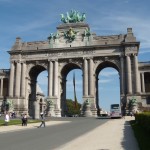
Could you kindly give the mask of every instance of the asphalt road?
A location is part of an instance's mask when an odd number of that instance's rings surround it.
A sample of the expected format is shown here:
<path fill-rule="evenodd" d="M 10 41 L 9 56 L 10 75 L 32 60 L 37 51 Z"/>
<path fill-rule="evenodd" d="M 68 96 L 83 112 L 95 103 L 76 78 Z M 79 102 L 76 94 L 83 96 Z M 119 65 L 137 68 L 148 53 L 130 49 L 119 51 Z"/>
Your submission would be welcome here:
<path fill-rule="evenodd" d="M 0 136 L 0 149 L 3 150 L 52 150 L 65 144 L 78 137 L 79 137 L 84 134 L 107 122 L 109 119 L 86 118 L 85 118 L 80 117 L 78 118 L 53 118 L 53 120 L 57 120 L 62 121 L 66 120 L 67 121 L 72 121 L 69 123 L 52 126 L 48 126 L 45 128 L 39 128 L 35 127 L 34 129 L 30 129 L 21 131 L 10 132 L 6 133 L 1 133 Z"/>

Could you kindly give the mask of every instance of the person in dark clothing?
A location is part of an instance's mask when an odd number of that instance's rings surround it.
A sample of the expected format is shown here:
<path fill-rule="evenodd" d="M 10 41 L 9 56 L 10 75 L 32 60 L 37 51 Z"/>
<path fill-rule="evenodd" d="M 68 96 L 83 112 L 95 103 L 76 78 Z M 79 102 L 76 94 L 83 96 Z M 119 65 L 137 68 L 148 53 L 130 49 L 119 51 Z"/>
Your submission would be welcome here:
<path fill-rule="evenodd" d="M 24 114 L 22 116 L 22 126 L 27 126 L 27 116 L 28 115 Z"/>
<path fill-rule="evenodd" d="M 27 120 L 28 122 L 27 116 L 25 113 L 24 118 L 24 126 L 27 126 Z"/>
<path fill-rule="evenodd" d="M 39 127 L 45 127 L 46 126 L 45 123 L 45 117 L 43 113 L 39 114 L 41 115 L 41 123 Z"/>

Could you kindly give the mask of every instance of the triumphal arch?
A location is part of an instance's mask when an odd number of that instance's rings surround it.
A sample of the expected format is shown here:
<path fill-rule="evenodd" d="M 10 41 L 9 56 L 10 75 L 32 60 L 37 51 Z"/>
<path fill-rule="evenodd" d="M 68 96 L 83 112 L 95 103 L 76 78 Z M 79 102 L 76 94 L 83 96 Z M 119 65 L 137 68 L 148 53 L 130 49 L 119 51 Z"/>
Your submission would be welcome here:
<path fill-rule="evenodd" d="M 140 43 L 135 38 L 131 28 L 127 28 L 127 33 L 123 34 L 107 36 L 99 36 L 91 32 L 89 25 L 85 21 L 86 17 L 84 13 L 80 13 L 72 10 L 71 12 L 61 15 L 62 24 L 59 25 L 55 33 L 51 33 L 46 41 L 23 42 L 20 37 L 16 37 L 16 41 L 10 51 L 9 51 L 11 63 L 9 86 L 9 93 L 8 97 L 13 100 L 14 110 L 18 113 L 26 112 L 37 118 L 39 114 L 39 100 L 36 93 L 36 87 L 37 77 L 42 71 L 47 70 L 48 74 L 48 95 L 47 99 L 49 102 L 49 113 L 53 116 L 59 117 L 64 115 L 66 95 L 66 75 L 73 69 L 81 69 L 83 76 L 83 95 L 82 114 L 85 116 L 97 116 L 97 112 L 99 108 L 98 99 L 98 75 L 103 68 L 108 67 L 114 68 L 118 71 L 120 79 L 120 102 L 122 109 L 126 108 L 129 99 L 134 96 L 140 103 L 141 99 L 141 81 L 139 69 L 138 58 L 139 47 Z M 29 105 L 32 109 L 32 112 L 29 112 Z"/>

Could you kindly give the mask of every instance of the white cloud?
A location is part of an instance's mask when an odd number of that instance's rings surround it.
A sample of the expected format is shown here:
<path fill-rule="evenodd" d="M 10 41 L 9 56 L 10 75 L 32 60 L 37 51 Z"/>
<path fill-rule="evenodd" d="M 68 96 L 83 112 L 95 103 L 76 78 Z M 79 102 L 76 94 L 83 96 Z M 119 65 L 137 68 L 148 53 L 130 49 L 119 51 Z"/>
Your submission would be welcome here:
<path fill-rule="evenodd" d="M 34 32 L 32 31 L 38 28 L 44 28 L 46 26 L 51 25 L 49 24 L 54 23 L 47 20 L 41 19 L 43 20 L 39 19 L 41 20 L 35 20 L 31 22 L 30 21 L 27 23 L 23 23 L 25 24 L 15 26 L 14 30 L 18 32 L 18 33 L 21 32 L 27 32 L 31 31 Z"/>
<path fill-rule="evenodd" d="M 133 32 L 137 39 L 137 41 L 139 41 L 141 42 L 140 47 L 143 48 L 150 48 L 150 19 L 145 16 L 143 16 L 139 14 L 135 13 L 135 14 L 131 12 L 122 12 L 118 10 L 119 11 L 113 11 L 113 13 L 107 12 L 105 12 L 105 17 L 103 17 L 100 19 L 96 19 L 97 16 L 93 16 L 92 20 L 95 20 L 91 22 L 92 27 L 91 29 L 98 34 L 105 34 L 109 35 L 114 34 L 126 34 L 126 31 L 128 27 L 132 27 L 133 28 Z"/>
<path fill-rule="evenodd" d="M 99 80 L 99 84 L 102 83 L 108 83 L 112 81 L 113 80 L 107 79 L 101 79 L 103 80 Z"/>
<path fill-rule="evenodd" d="M 113 71 L 107 72 L 103 71 L 98 75 L 102 76 L 107 77 L 118 75 L 118 72 L 117 71 Z"/>
<path fill-rule="evenodd" d="M 48 76 L 46 72 L 42 73 L 41 75 L 39 75 L 37 80 L 39 85 L 42 86 L 47 86 L 48 84 L 48 80 L 47 76 Z"/>
<path fill-rule="evenodd" d="M 139 54 L 143 54 L 150 53 L 150 48 L 148 49 L 140 49 Z"/>

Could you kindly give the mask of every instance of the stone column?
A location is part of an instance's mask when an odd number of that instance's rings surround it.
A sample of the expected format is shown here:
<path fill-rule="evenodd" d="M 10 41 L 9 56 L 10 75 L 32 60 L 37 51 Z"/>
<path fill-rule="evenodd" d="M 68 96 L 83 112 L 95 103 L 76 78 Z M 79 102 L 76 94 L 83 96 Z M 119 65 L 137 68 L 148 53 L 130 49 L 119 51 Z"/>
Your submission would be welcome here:
<path fill-rule="evenodd" d="M 36 99 L 34 102 L 34 119 L 39 119 L 40 110 L 39 109 L 39 100 Z"/>
<path fill-rule="evenodd" d="M 14 71 L 15 69 L 14 62 L 11 62 L 10 76 L 9 79 L 9 97 L 13 97 L 14 89 Z"/>
<path fill-rule="evenodd" d="M 124 94 L 124 57 L 122 55 L 120 58 L 121 65 L 120 76 L 120 93 L 123 94 Z"/>
<path fill-rule="evenodd" d="M 56 96 L 57 98 L 58 94 L 58 61 L 55 61 L 54 64 L 54 96 Z"/>
<path fill-rule="evenodd" d="M 144 76 L 144 72 L 142 72 L 141 75 L 141 83 L 142 81 L 141 85 L 143 86 L 141 86 L 143 94 L 144 92 L 145 94 L 145 85 Z"/>
<path fill-rule="evenodd" d="M 59 89 L 59 85 L 60 83 L 58 75 L 59 75 L 58 72 L 59 71 L 58 68 L 58 60 L 55 60 L 54 63 L 54 99 L 55 103 L 54 101 L 55 105 L 56 103 L 55 107 L 56 105 L 55 110 L 55 114 L 57 117 L 61 117 L 60 100 L 60 97 L 58 89 Z"/>
<path fill-rule="evenodd" d="M 134 55 L 134 60 L 133 58 L 134 62 L 134 67 L 135 81 L 135 93 L 140 93 L 140 81 L 139 76 L 138 63 L 137 57 L 138 56 Z"/>
<path fill-rule="evenodd" d="M 65 77 L 64 85 L 64 89 L 63 94 L 64 94 L 63 98 L 65 101 L 64 103 L 65 107 L 64 105 L 65 111 L 67 111 L 66 98 L 66 85 L 67 81 Z"/>
<path fill-rule="evenodd" d="M 21 97 L 24 97 L 25 99 L 25 88 L 26 84 L 25 86 L 26 76 L 26 63 L 24 61 L 22 64 L 22 68 L 21 81 L 22 81 L 21 84 Z"/>
<path fill-rule="evenodd" d="M 132 94 L 132 81 L 131 78 L 132 80 L 131 75 L 131 61 L 130 56 L 127 55 L 126 58 L 126 65 L 127 79 L 127 94 Z"/>
<path fill-rule="evenodd" d="M 84 66 L 83 79 L 83 96 L 87 96 L 88 94 L 88 71 L 87 64 L 87 60 L 88 59 L 84 58 Z"/>
<path fill-rule="evenodd" d="M 99 108 L 99 102 L 100 104 L 99 99 L 99 86 L 98 85 L 99 81 L 98 83 L 99 79 L 97 74 L 96 81 L 95 80 L 96 84 L 96 105 L 98 110 L 99 110 L 100 106 Z M 99 113 L 100 112 L 98 112 L 98 113 Z"/>
<path fill-rule="evenodd" d="M 18 62 L 17 62 L 16 66 L 17 64 L 16 69 L 16 76 L 15 89 L 15 97 L 20 97 L 20 88 L 21 74 L 21 64 L 22 63 Z"/>
<path fill-rule="evenodd" d="M 51 97 L 52 96 L 52 92 L 53 78 L 53 65 L 52 61 L 49 61 L 49 68 L 48 72 L 49 70 L 48 75 L 48 97 Z"/>
<path fill-rule="evenodd" d="M 94 85 L 93 74 L 93 60 L 91 57 L 89 60 L 89 94 L 90 96 L 94 96 L 94 91 L 93 88 L 94 90 L 93 83 Z"/>
<path fill-rule="evenodd" d="M 0 92 L 0 96 L 3 96 L 3 78 L 0 79 L 1 81 L 1 87 Z"/>

